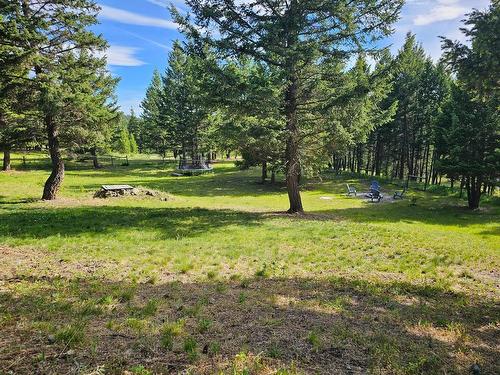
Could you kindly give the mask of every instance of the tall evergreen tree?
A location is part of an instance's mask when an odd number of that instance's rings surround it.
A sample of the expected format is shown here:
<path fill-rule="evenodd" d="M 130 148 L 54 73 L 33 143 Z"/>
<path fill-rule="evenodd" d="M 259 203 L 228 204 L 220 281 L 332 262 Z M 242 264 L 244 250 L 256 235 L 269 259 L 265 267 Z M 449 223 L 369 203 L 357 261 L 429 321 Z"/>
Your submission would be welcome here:
<path fill-rule="evenodd" d="M 216 102 L 221 118 L 215 132 L 217 139 L 216 144 L 223 150 L 238 150 L 243 158 L 240 167 L 245 168 L 256 165 L 262 165 L 262 183 L 268 178 L 268 170 L 271 170 L 271 178 L 282 167 L 284 148 L 280 141 L 282 137 L 283 121 L 279 110 L 281 94 L 279 83 L 280 77 L 273 68 L 246 57 L 242 57 L 238 59 L 227 61 L 216 74 L 219 90 L 212 95 L 217 97 Z"/>
<path fill-rule="evenodd" d="M 6 1 L 0 1 L 0 86 L 0 150 L 4 153 L 2 170 L 10 170 L 10 152 L 15 147 L 19 147 L 39 135 L 39 122 L 35 119 L 36 111 L 35 101 L 37 100 L 36 94 L 29 83 L 29 72 L 30 68 L 28 55 L 25 50 L 17 46 L 19 40 L 30 37 L 27 31 L 17 27 L 15 12 L 18 8 L 18 3 Z"/>
<path fill-rule="evenodd" d="M 131 109 L 127 125 L 128 130 L 130 134 L 130 138 L 131 150 L 132 153 L 142 152 L 144 145 L 144 139 L 145 135 L 144 124 L 141 118 L 137 117 L 133 109 Z"/>
<path fill-rule="evenodd" d="M 280 0 L 257 0 L 250 3 L 231 0 L 186 0 L 194 15 L 194 26 L 189 16 L 183 16 L 172 7 L 173 12 L 177 21 L 188 36 L 206 42 L 227 53 L 248 55 L 259 61 L 276 67 L 281 72 L 283 89 L 282 114 L 286 121 L 286 130 L 285 151 L 287 188 L 290 204 L 289 213 L 303 212 L 303 208 L 299 188 L 301 135 L 301 123 L 299 123 L 299 108 L 305 104 L 303 94 L 311 89 L 322 80 L 328 80 L 328 75 L 309 74 L 308 69 L 312 65 L 330 60 L 347 58 L 353 53 L 357 53 L 365 47 L 373 48 L 375 41 L 391 32 L 390 25 L 397 20 L 403 0 L 361 0 L 351 1 L 293 0 L 285 2 Z M 218 33 L 210 33 L 215 29 Z"/>
<path fill-rule="evenodd" d="M 162 153 L 166 149 L 167 139 L 167 134 L 161 122 L 160 115 L 162 88 L 162 79 L 158 71 L 155 68 L 151 82 L 141 103 L 142 114 L 141 115 L 143 134 L 139 143 L 140 150 L 145 149 Z"/>
<path fill-rule="evenodd" d="M 130 134 L 127 128 L 126 124 L 120 124 L 118 128 L 117 129 L 117 133 L 116 140 L 114 146 L 114 150 L 120 153 L 125 154 L 130 154 L 131 150 L 130 138 Z"/>
<path fill-rule="evenodd" d="M 478 209 L 482 192 L 485 187 L 497 184 L 500 167 L 500 118 L 498 107 L 500 96 L 498 81 L 500 74 L 500 39 L 498 32 L 500 25 L 500 4 L 494 1 L 486 11 L 474 10 L 469 16 L 462 31 L 471 42 L 471 47 L 447 39 L 443 39 L 444 59 L 456 74 L 457 78 L 450 104 L 451 122 L 447 139 L 448 153 L 442 163 L 442 168 L 450 177 L 457 175 L 463 177 L 466 186 L 469 208 Z"/>
<path fill-rule="evenodd" d="M 440 107 L 448 95 L 449 77 L 440 65 L 436 66 L 425 53 L 413 34 L 409 33 L 404 44 L 394 59 L 385 55 L 375 67 L 374 76 L 382 78 L 381 95 L 375 111 L 386 116 L 377 116 L 368 122 L 377 125 L 365 144 L 356 144 L 347 151 L 344 160 L 336 160 L 337 164 L 343 164 L 343 167 L 352 171 L 370 173 L 378 175 L 382 174 L 403 179 L 411 178 L 428 183 L 432 173 L 433 161 L 439 159 L 439 151 L 433 143 L 435 136 L 434 131 Z M 392 118 L 385 115 L 391 114 L 391 107 L 395 114 Z M 370 94 L 369 99 L 377 97 Z"/>
<path fill-rule="evenodd" d="M 35 0 L 9 1 L 8 13 L 4 17 L 12 21 L 16 26 L 16 32 L 7 34 L 6 43 L 18 52 L 9 56 L 7 64 L 15 64 L 21 61 L 35 74 L 30 75 L 27 84 L 38 93 L 38 106 L 45 129 L 52 165 L 52 171 L 44 186 L 43 199 L 55 199 L 64 177 L 64 163 L 62 155 L 62 148 L 73 140 L 72 134 L 78 133 L 74 128 L 88 126 L 87 116 L 90 110 L 93 114 L 99 112 L 94 106 L 108 107 L 110 103 L 106 100 L 93 101 L 92 96 L 103 97 L 108 93 L 108 88 L 99 87 L 98 82 L 108 82 L 111 86 L 113 81 L 107 78 L 108 74 L 105 69 L 106 59 L 96 56 L 96 52 L 104 52 L 106 45 L 105 40 L 88 29 L 97 22 L 97 15 L 99 8 L 93 0 L 69 0 L 47 1 L 42 4 Z"/>
<path fill-rule="evenodd" d="M 203 152 L 209 152 L 211 128 L 213 117 L 209 116 L 213 109 L 211 101 L 213 78 L 206 65 L 214 63 L 204 50 L 188 44 L 184 48 L 176 41 L 169 56 L 167 69 L 163 79 L 160 110 L 161 135 L 165 134 L 165 147 L 176 150 L 180 150 L 184 159 L 189 155 L 193 161 L 197 160 Z"/>

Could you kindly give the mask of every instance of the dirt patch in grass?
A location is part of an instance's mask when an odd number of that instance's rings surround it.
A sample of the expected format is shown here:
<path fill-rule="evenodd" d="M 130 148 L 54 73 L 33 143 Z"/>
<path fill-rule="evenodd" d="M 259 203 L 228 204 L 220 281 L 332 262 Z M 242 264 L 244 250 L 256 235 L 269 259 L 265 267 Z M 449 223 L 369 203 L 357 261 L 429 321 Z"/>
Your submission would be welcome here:
<path fill-rule="evenodd" d="M 173 281 L 150 284 L 93 277 L 94 268 L 111 267 L 105 263 L 74 263 L 65 268 L 64 263 L 29 249 L 20 250 L 1 247 L 0 252 L 3 261 L 0 285 L 0 372 L 21 374 L 42 373 L 149 373 L 176 373 L 189 370 L 193 373 L 264 374 L 278 373 L 365 374 L 369 372 L 384 374 L 464 374 L 476 363 L 487 373 L 498 373 L 498 343 L 500 311 L 497 300 L 473 297 L 436 288 L 392 281 L 378 283 L 339 277 L 317 278 L 268 278 L 264 275 L 247 279 L 240 276 L 200 281 Z"/>
<path fill-rule="evenodd" d="M 106 262 L 89 258 L 69 261 L 52 253 L 32 248 L 15 248 L 0 246 L 0 258 L 2 261 L 2 266 L 0 266 L 0 283 L 6 283 L 26 278 L 52 278 L 56 277 L 73 278 L 98 277 L 103 275 L 114 280 L 120 280 L 126 277 L 127 273 L 132 267 L 127 264 L 109 261 Z"/>

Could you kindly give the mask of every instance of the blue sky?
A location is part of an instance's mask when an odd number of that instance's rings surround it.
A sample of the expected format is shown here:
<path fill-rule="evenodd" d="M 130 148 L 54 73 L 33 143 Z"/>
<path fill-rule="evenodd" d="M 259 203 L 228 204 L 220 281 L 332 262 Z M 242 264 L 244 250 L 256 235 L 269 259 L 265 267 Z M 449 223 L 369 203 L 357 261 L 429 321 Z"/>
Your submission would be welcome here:
<path fill-rule="evenodd" d="M 132 107 L 136 112 L 140 112 L 140 104 L 155 68 L 163 72 L 165 68 L 168 52 L 174 40 L 180 37 L 166 7 L 171 1 L 181 9 L 186 10 L 183 0 L 99 0 L 99 4 L 102 8 L 99 18 L 100 24 L 95 27 L 96 32 L 103 34 L 110 46 L 106 54 L 110 71 L 121 78 L 117 92 L 119 104 L 124 112 L 129 112 Z M 395 25 L 395 33 L 386 41 L 394 53 L 399 49 L 408 30 L 415 33 L 427 52 L 434 60 L 440 56 L 440 44 L 438 36 L 442 35 L 463 41 L 463 37 L 458 29 L 463 16 L 473 8 L 485 9 L 488 5 L 490 0 L 407 0 L 402 12 L 400 21 Z"/>

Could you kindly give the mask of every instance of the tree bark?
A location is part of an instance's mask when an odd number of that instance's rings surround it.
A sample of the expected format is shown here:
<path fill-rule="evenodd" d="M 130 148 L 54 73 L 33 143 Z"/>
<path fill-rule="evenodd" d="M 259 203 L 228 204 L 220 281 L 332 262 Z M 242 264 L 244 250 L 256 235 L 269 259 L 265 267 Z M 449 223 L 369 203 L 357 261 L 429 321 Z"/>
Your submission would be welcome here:
<path fill-rule="evenodd" d="M 11 170 L 11 148 L 8 146 L 7 146 L 3 148 L 3 164 L 2 169 L 3 171 L 7 171 Z"/>
<path fill-rule="evenodd" d="M 290 206 L 288 213 L 303 213 L 303 207 L 299 187 L 299 183 L 298 179 L 300 171 L 299 142 L 299 131 L 297 121 L 297 89 L 298 91 L 297 79 L 293 73 L 290 75 L 290 82 L 285 94 L 285 112 L 287 136 L 286 151 L 286 183 Z"/>
<path fill-rule="evenodd" d="M 94 169 L 98 169 L 101 168 L 97 155 L 96 149 L 92 147 L 91 152 L 93 163 L 93 165 Z"/>
<path fill-rule="evenodd" d="M 52 169 L 51 173 L 45 184 L 42 199 L 45 200 L 52 200 L 56 199 L 57 194 L 64 178 L 64 163 L 61 156 L 60 148 L 57 128 L 51 115 L 47 115 L 44 120 L 48 138 L 49 150 L 51 159 Z"/>
<path fill-rule="evenodd" d="M 374 163 L 374 168 L 372 166 L 372 172 L 374 170 L 374 172 L 376 176 L 380 176 L 381 172 L 382 154 L 382 143 L 381 143 L 379 134 L 377 132 L 375 148 L 375 153 L 374 160 L 373 165 Z"/>
<path fill-rule="evenodd" d="M 263 161 L 262 164 L 261 182 L 264 184 L 268 176 L 267 171 L 267 161 Z"/>
<path fill-rule="evenodd" d="M 363 150 L 361 145 L 358 145 L 356 148 L 356 171 L 359 175 L 362 171 L 363 157 Z"/>
<path fill-rule="evenodd" d="M 466 187 L 467 191 L 468 205 L 469 209 L 475 209 L 479 208 L 479 204 L 481 195 L 481 182 L 478 178 L 470 176 L 467 177 Z"/>
<path fill-rule="evenodd" d="M 459 198 L 462 198 L 463 196 L 463 191 L 465 183 L 465 181 L 464 177 L 461 177 L 460 189 Z"/>

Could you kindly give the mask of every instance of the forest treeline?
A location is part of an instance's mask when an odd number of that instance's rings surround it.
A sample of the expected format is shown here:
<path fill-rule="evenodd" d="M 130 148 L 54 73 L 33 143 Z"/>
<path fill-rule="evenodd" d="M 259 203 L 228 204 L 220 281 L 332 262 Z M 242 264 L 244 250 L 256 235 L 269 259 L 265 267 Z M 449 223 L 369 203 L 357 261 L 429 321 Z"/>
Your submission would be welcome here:
<path fill-rule="evenodd" d="M 251 4 L 240 2 L 228 8 L 226 0 L 188 0 L 191 18 L 171 7 L 170 11 L 185 39 L 173 44 L 165 73 L 155 72 L 141 104 L 142 114 L 126 116 L 118 111 L 113 94 L 117 81 L 106 69 L 105 40 L 88 30 L 95 23 L 99 7 L 91 0 L 67 0 L 49 1 L 2 1 L 0 42 L 0 145 L 4 153 L 4 169 L 8 168 L 10 150 L 32 144 L 45 145 L 49 150 L 53 168 L 43 193 L 43 199 L 54 199 L 64 176 L 64 154 L 69 151 L 96 154 L 111 149 L 125 153 L 171 153 L 182 159 L 212 159 L 235 151 L 241 155 L 240 167 L 261 166 L 263 180 L 281 173 L 285 176 L 291 213 L 303 211 L 300 193 L 301 176 L 314 176 L 327 169 L 355 172 L 438 185 L 444 179 L 462 187 L 467 194 L 469 208 L 478 208 L 482 193 L 492 193 L 498 184 L 500 158 L 498 104 L 499 68 L 499 6 L 496 0 L 485 11 L 475 10 L 468 14 L 462 29 L 468 44 L 442 38 L 442 58 L 433 62 L 411 32 L 395 57 L 379 42 L 389 35 L 402 7 L 403 0 L 342 2 L 257 0 Z"/>

